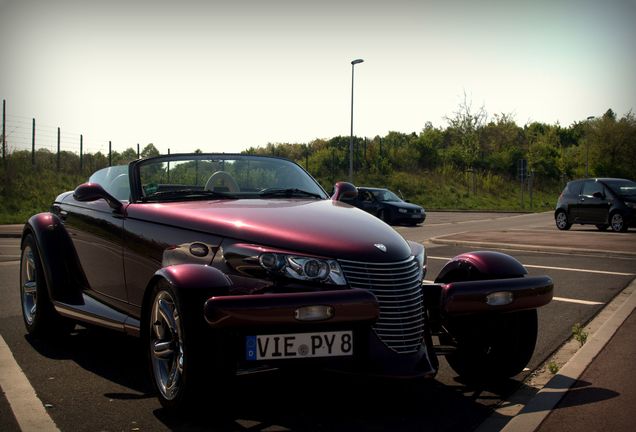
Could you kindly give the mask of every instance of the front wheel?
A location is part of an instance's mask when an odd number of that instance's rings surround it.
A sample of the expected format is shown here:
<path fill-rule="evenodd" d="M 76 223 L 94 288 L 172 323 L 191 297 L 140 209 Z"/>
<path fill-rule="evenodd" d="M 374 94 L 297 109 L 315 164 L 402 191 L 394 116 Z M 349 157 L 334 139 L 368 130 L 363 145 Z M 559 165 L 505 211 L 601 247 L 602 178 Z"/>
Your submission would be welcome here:
<path fill-rule="evenodd" d="M 623 232 L 627 231 L 627 226 L 624 219 L 623 214 L 617 211 L 610 215 L 610 223 L 611 229 L 615 232 Z"/>
<path fill-rule="evenodd" d="M 195 399 L 196 387 L 194 364 L 190 347 L 195 341 L 189 339 L 190 335 L 184 321 L 184 312 L 179 298 L 168 283 L 160 282 L 154 289 L 146 324 L 149 365 L 153 383 L 157 391 L 159 400 L 163 407 L 172 412 L 180 412 Z"/>
<path fill-rule="evenodd" d="M 214 380 L 215 392 L 220 392 L 228 385 L 229 369 L 225 363 L 220 364 L 219 346 L 218 341 L 206 336 L 206 330 L 202 315 L 202 306 L 199 311 L 202 316 L 185 316 L 194 308 L 185 308 L 178 293 L 166 282 L 162 281 L 154 287 L 145 321 L 145 334 L 144 339 L 147 346 L 150 372 L 162 406 L 172 413 L 185 413 L 199 405 L 199 401 L 212 399 L 216 396 L 206 391 L 206 385 Z"/>
<path fill-rule="evenodd" d="M 560 210 L 556 215 L 555 219 L 556 225 L 559 230 L 569 230 L 571 226 L 571 225 L 568 221 L 567 215 L 564 211 Z"/>
<path fill-rule="evenodd" d="M 521 311 L 496 315 L 470 316 L 451 318 L 447 327 L 449 333 L 439 337 L 442 343 L 456 345 L 456 351 L 450 354 L 446 358 L 449 364 L 460 376 L 471 379 L 502 379 L 514 376 L 522 371 L 529 362 L 535 348 L 538 327 L 536 310 Z"/>

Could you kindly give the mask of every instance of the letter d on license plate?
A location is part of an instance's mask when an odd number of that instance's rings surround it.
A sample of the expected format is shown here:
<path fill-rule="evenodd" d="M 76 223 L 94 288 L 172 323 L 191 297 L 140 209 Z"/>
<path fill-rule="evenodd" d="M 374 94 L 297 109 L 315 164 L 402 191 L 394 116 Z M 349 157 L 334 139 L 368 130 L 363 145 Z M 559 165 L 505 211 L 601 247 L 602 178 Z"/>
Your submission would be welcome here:
<path fill-rule="evenodd" d="M 246 337 L 246 360 L 284 359 L 310 357 L 353 356 L 353 336 L 352 331 L 338 331 L 334 332 L 300 333 L 294 334 L 259 335 Z"/>

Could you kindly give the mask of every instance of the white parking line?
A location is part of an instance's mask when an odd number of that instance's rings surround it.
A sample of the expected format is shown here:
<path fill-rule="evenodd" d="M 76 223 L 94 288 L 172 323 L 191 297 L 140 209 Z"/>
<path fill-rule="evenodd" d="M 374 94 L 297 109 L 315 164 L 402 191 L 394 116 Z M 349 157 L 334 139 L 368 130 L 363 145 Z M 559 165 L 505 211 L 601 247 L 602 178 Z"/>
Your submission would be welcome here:
<path fill-rule="evenodd" d="M 570 271 L 590 273 L 611 275 L 626 276 L 635 276 L 636 274 L 632 273 L 627 273 L 606 271 L 596 270 L 582 269 L 570 268 L 556 267 L 546 266 L 530 265 L 526 264 L 523 266 L 530 268 L 549 269 L 553 270 Z"/>
<path fill-rule="evenodd" d="M 55 424 L 45 409 L 25 375 L 16 362 L 9 348 L 3 338 L 0 335 L 0 388 L 4 393 L 10 405 L 14 415 L 22 431 L 59 431 Z"/>
<path fill-rule="evenodd" d="M 553 297 L 553 300 L 558 301 L 571 303 L 587 305 L 602 305 L 606 303 L 600 302 L 583 300 L 567 298 L 559 297 Z"/>
<path fill-rule="evenodd" d="M 568 271 L 589 273 L 610 275 L 627 276 L 636 276 L 636 274 L 634 273 L 614 272 L 610 271 L 594 270 L 587 269 L 571 268 L 560 267 L 546 266 L 534 265 L 524 264 L 524 266 L 528 268 L 547 269 L 553 270 Z M 428 256 L 429 259 L 442 260 L 448 261 L 453 258 L 447 257 Z"/>

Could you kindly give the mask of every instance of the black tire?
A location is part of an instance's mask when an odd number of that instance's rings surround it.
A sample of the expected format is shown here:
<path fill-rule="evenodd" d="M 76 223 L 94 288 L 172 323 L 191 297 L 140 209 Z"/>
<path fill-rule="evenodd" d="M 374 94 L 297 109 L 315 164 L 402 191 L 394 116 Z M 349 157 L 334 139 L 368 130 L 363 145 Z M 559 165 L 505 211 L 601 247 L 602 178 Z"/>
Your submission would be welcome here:
<path fill-rule="evenodd" d="M 559 230 L 568 230 L 571 228 L 572 224 L 568 222 L 568 220 L 566 212 L 562 210 L 561 210 L 556 213 L 555 217 L 555 221 L 556 225 Z"/>
<path fill-rule="evenodd" d="M 607 224 L 596 224 L 597 229 L 600 231 L 606 231 L 608 229 L 609 225 Z"/>
<path fill-rule="evenodd" d="M 497 380 L 508 378 L 516 375 L 522 371 L 528 363 L 534 351 L 537 337 L 537 310 L 527 310 L 517 312 L 495 315 L 470 316 L 454 318 L 449 322 L 447 327 L 450 333 L 439 337 L 442 343 L 456 346 L 456 351 L 446 357 L 449 364 L 461 377 L 476 380 L 492 379 Z"/>
<path fill-rule="evenodd" d="M 229 368 L 219 360 L 217 341 L 207 337 L 208 330 L 203 318 L 203 307 L 199 308 L 198 314 L 194 313 L 194 308 L 188 307 L 178 293 L 165 281 L 161 281 L 153 288 L 148 306 L 144 314 L 142 336 L 146 350 L 151 379 L 161 405 L 172 414 L 188 414 L 195 411 L 205 403 L 213 399 L 229 385 Z"/>
<path fill-rule="evenodd" d="M 27 234 L 22 244 L 20 267 L 20 295 L 23 320 L 28 333 L 36 337 L 64 336 L 71 332 L 75 326 L 74 322 L 61 316 L 56 312 L 49 296 L 47 284 L 42 267 L 41 257 L 36 243 L 31 233 Z"/>
<path fill-rule="evenodd" d="M 611 229 L 615 232 L 626 232 L 628 228 L 622 213 L 618 211 L 614 211 L 616 212 L 611 213 L 609 219 Z"/>

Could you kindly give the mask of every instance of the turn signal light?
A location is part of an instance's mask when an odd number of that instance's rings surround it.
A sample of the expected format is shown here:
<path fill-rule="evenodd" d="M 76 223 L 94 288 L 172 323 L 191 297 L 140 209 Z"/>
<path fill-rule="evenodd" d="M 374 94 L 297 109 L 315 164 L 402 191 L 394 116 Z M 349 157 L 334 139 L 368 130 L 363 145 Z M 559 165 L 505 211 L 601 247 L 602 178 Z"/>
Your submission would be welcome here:
<path fill-rule="evenodd" d="M 486 298 L 486 303 L 491 306 L 499 306 L 511 304 L 514 299 L 513 293 L 508 291 L 503 291 L 501 292 L 496 292 L 489 294 Z"/>
<path fill-rule="evenodd" d="M 324 305 L 316 305 L 312 306 L 307 306 L 299 308 L 295 310 L 295 318 L 300 321 L 318 321 L 330 319 L 334 316 L 334 311 L 333 307 Z"/>

